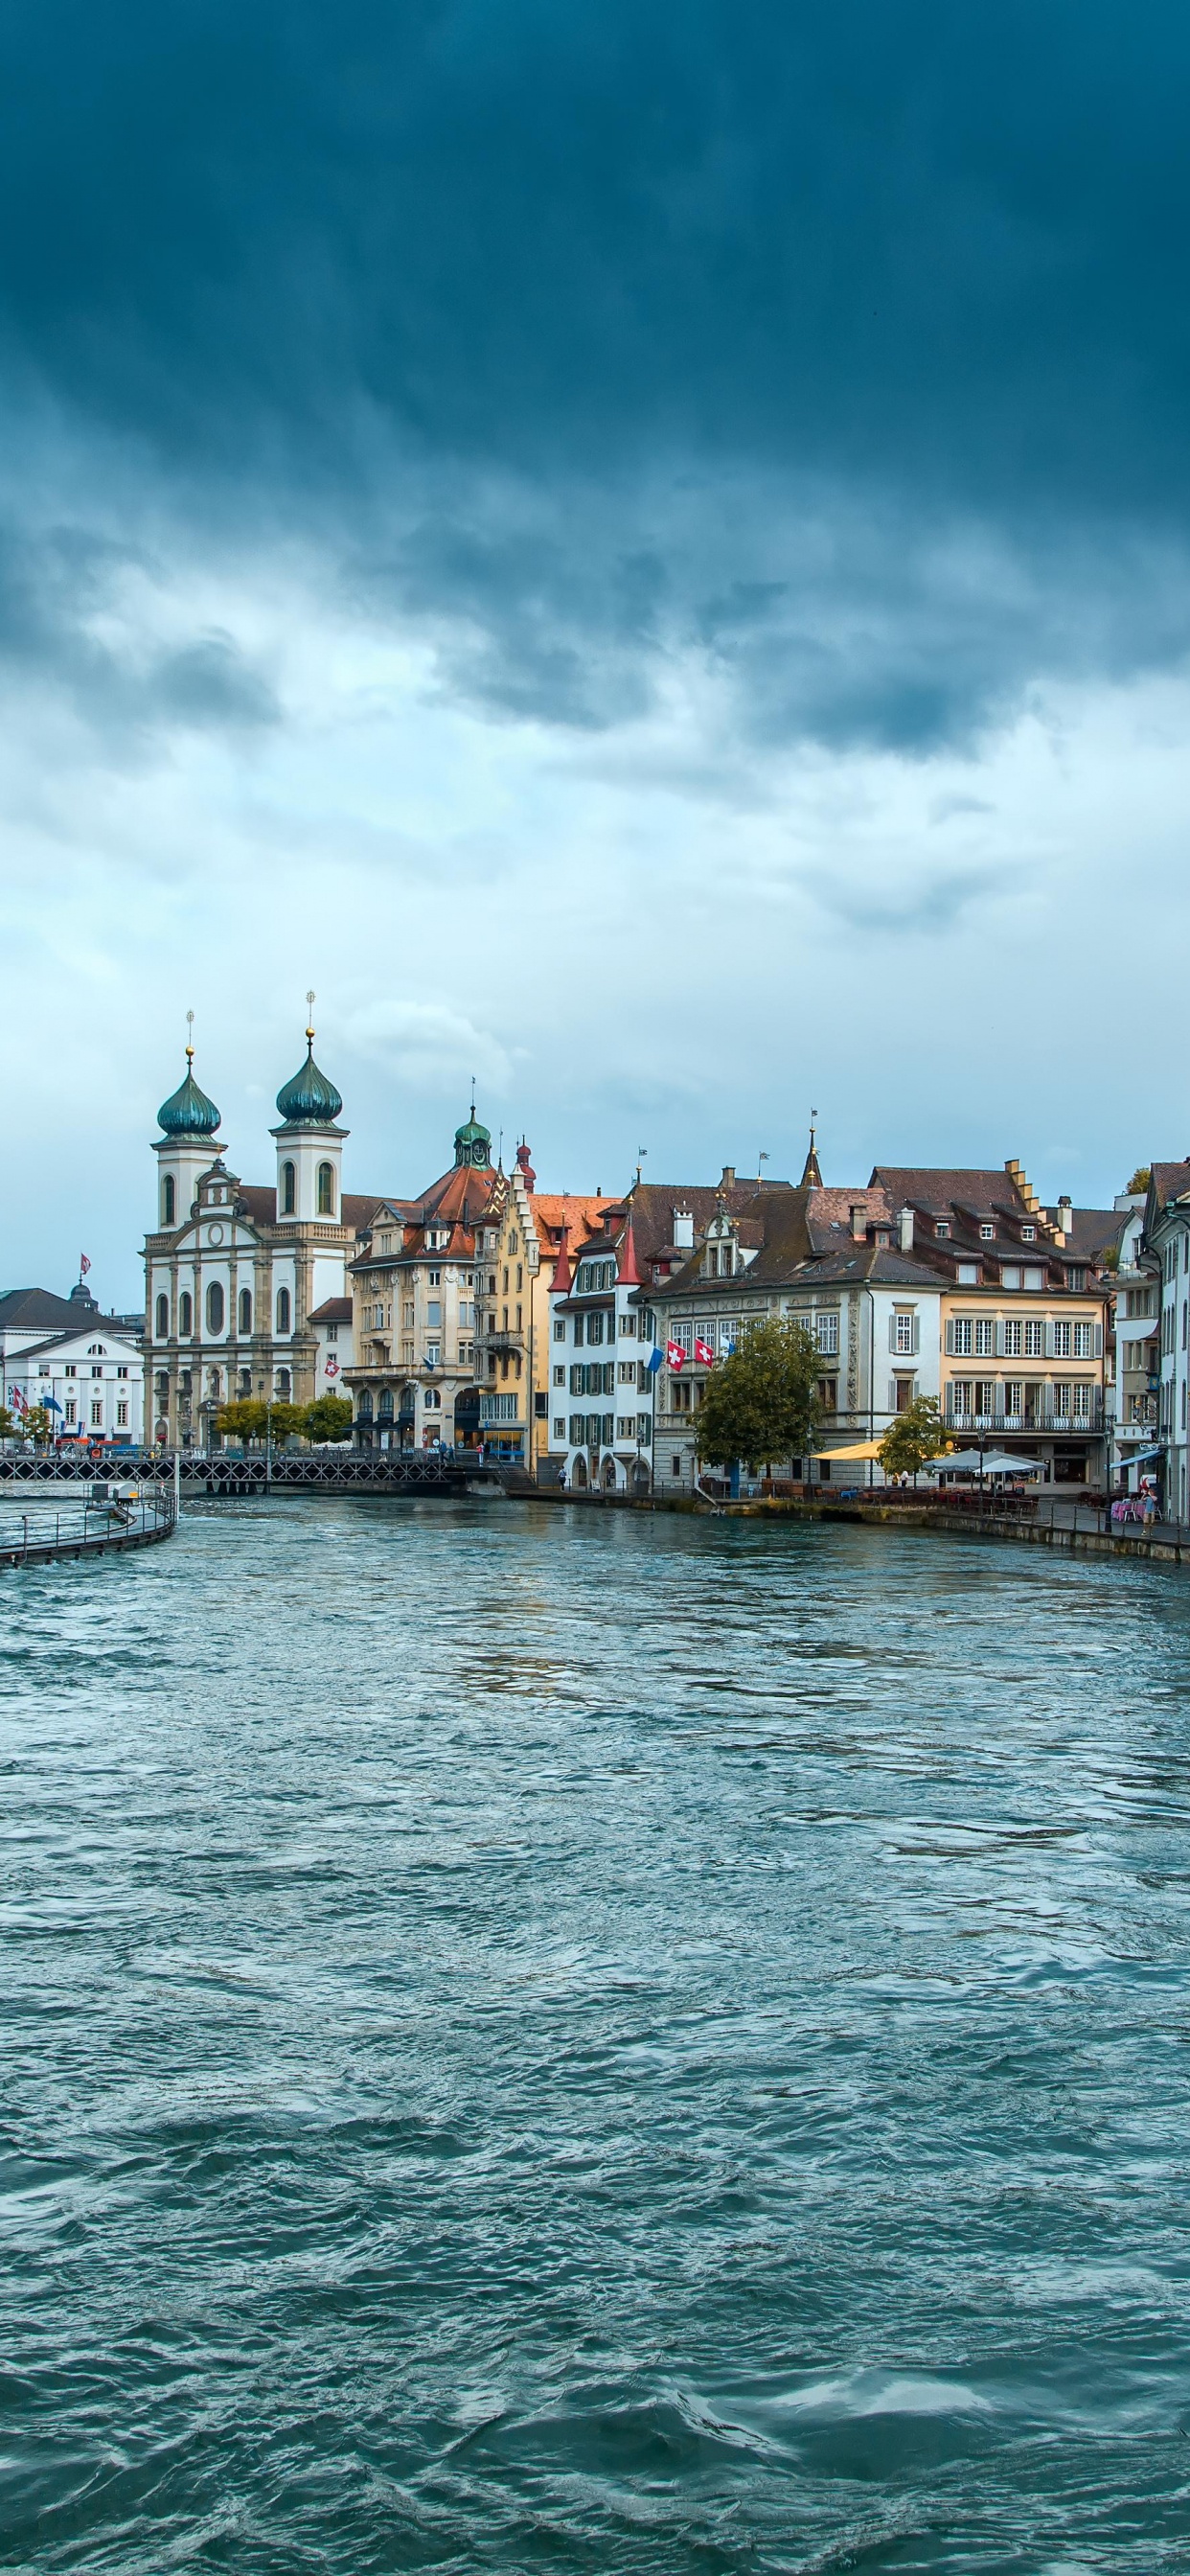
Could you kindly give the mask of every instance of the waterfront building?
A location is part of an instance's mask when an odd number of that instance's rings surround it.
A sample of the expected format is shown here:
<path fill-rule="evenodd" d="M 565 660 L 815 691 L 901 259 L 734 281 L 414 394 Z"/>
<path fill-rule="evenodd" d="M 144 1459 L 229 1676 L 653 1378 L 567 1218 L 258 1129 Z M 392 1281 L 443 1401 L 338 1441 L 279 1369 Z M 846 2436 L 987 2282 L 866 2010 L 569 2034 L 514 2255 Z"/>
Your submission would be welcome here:
<path fill-rule="evenodd" d="M 507 1182 L 492 1166 L 490 1132 L 475 1118 L 473 1101 L 469 1119 L 456 1131 L 454 1164 L 414 1200 L 386 1197 L 373 1204 L 366 1236 L 348 1270 L 353 1303 L 353 1360 L 339 1378 L 355 1405 L 354 1441 L 363 1449 L 430 1445 L 433 1441 L 474 1446 L 480 1437 L 480 1389 L 476 1377 L 477 1307 L 493 1264 Z"/>
<path fill-rule="evenodd" d="M 353 1367 L 354 1354 L 353 1305 L 351 1295 L 326 1298 L 311 1314 L 309 1319 L 315 1342 L 314 1383 L 315 1399 L 330 1394 L 346 1399 L 349 1391 L 343 1380 Z"/>
<path fill-rule="evenodd" d="M 1146 1190 L 1131 1189 L 1115 1198 L 1118 1224 L 1109 1345 L 1108 1399 L 1111 1425 L 1111 1463 L 1113 1482 L 1122 1490 L 1136 1490 L 1141 1475 L 1155 1469 L 1159 1455 L 1158 1415 L 1160 1380 L 1161 1281 L 1157 1256 L 1144 1250 Z"/>
<path fill-rule="evenodd" d="M 935 1271 L 913 1259 L 881 1189 L 824 1187 L 813 1136 L 798 1188 L 765 1187 L 737 1212 L 721 1192 L 683 1267 L 651 1291 L 661 1363 L 656 1375 L 654 1482 L 657 1491 L 690 1491 L 697 1471 L 696 1418 L 711 1372 L 756 1322 L 791 1319 L 803 1325 L 819 1349 L 818 1423 L 812 1456 L 772 1461 L 777 1474 L 849 1485 L 883 1480 L 878 1465 L 829 1455 L 880 1439 L 896 1415 L 919 1397 L 940 1397 L 940 1282 Z"/>
<path fill-rule="evenodd" d="M 684 1270 L 720 1214 L 741 1220 L 738 1240 L 750 1253 L 755 1222 L 748 1213 L 757 1201 L 790 1196 L 787 1183 L 743 1179 L 726 1166 L 718 1186 L 636 1182 L 624 1199 L 603 1204 L 597 1222 L 575 1244 L 563 1243 L 550 1291 L 549 1439 L 538 1463 L 539 1481 L 563 1481 L 574 1490 L 596 1485 L 607 1491 L 645 1491 L 651 1483 L 658 1381 L 664 1367 L 657 1323 L 659 1293 Z"/>
<path fill-rule="evenodd" d="M 536 1478 L 550 1451 L 550 1390 L 565 1387 L 565 1365 L 553 1359 L 550 1329 L 550 1293 L 564 1246 L 581 1244 L 602 1224 L 605 1213 L 615 1202 L 596 1194 L 540 1193 L 527 1144 L 521 1141 L 502 1199 L 490 1218 L 477 1313 L 476 1375 L 480 1388 L 480 1428 L 487 1456 L 510 1466 L 521 1466 Z"/>
<path fill-rule="evenodd" d="M 66 1299 L 40 1289 L 12 1290 L 0 1297 L 0 1398 L 14 1413 L 46 1407 L 55 1439 L 82 1439 L 116 1446 L 138 1445 L 143 1437 L 142 1335 L 139 1318 L 105 1314 L 81 1280 Z"/>
<path fill-rule="evenodd" d="M 309 1027 L 306 1061 L 277 1094 L 276 1181 L 269 1186 L 245 1183 L 227 1166 L 218 1137 L 220 1111 L 194 1080 L 192 1048 L 188 1047 L 185 1079 L 158 1112 L 157 1223 L 146 1239 L 145 1403 L 152 1438 L 185 1446 L 216 1443 L 215 1416 L 226 1401 L 247 1396 L 305 1404 L 326 1390 L 327 1308 L 345 1299 L 347 1265 L 370 1222 L 377 1198 L 342 1192 L 342 1097 L 313 1059 L 314 1029 Z"/>
<path fill-rule="evenodd" d="M 1106 1480 L 1108 1445 L 1105 1396 L 1111 1275 L 1104 1259 L 1120 1225 L 1116 1210 L 1077 1210 L 1063 1197 L 1054 1211 L 1043 1207 L 1016 1158 L 1000 1170 L 875 1166 L 870 1185 L 882 1194 L 903 1251 L 941 1279 L 942 1404 L 948 1434 L 1041 1460 L 1048 1481 L 1101 1484 Z"/>
<path fill-rule="evenodd" d="M 1187 1519 L 1190 1446 L 1187 1417 L 1190 1345 L 1190 1159 L 1174 1163 L 1156 1163 L 1151 1167 L 1141 1247 L 1146 1269 L 1156 1278 L 1159 1294 L 1158 1385 L 1157 1464 L 1166 1514 L 1183 1522 Z M 1152 1355 L 1152 1340 L 1146 1344 L 1146 1356 Z"/>

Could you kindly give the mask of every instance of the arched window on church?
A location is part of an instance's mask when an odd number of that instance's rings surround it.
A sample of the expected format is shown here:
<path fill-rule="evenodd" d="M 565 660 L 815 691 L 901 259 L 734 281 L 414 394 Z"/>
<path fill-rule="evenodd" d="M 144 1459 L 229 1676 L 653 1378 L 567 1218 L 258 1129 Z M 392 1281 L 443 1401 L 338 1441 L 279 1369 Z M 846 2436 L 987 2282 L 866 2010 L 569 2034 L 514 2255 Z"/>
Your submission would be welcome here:
<path fill-rule="evenodd" d="M 282 1184 L 282 1215 L 292 1215 L 295 1210 L 295 1165 L 288 1160 L 282 1164 L 281 1178 Z"/>
<path fill-rule="evenodd" d="M 244 1288 L 239 1292 L 239 1331 L 242 1337 L 250 1335 L 252 1330 L 252 1295 L 250 1289 Z"/>
<path fill-rule="evenodd" d="M 334 1216 L 335 1211 L 334 1198 L 334 1176 L 332 1164 L 324 1162 L 318 1166 L 316 1180 L 316 1203 L 317 1213 L 321 1216 Z"/>
<path fill-rule="evenodd" d="M 291 1328 L 291 1297 L 288 1287 L 282 1287 L 277 1291 L 276 1306 L 276 1330 L 278 1334 L 288 1334 Z"/>
<path fill-rule="evenodd" d="M 214 1336 L 221 1334 L 224 1326 L 225 1308 L 224 1290 L 222 1284 L 217 1280 L 211 1282 L 207 1289 L 206 1300 L 206 1320 L 208 1332 Z"/>
<path fill-rule="evenodd" d="M 193 1301 L 190 1292 L 184 1290 L 179 1297 L 179 1336 L 189 1338 L 193 1330 Z"/>
<path fill-rule="evenodd" d="M 169 1329 L 169 1302 L 166 1293 L 160 1293 L 156 1301 L 156 1338 L 160 1341 L 167 1340 Z"/>
<path fill-rule="evenodd" d="M 163 1176 L 162 1193 L 162 1221 L 165 1226 L 172 1227 L 175 1221 L 175 1181 L 173 1175 L 167 1174 Z"/>

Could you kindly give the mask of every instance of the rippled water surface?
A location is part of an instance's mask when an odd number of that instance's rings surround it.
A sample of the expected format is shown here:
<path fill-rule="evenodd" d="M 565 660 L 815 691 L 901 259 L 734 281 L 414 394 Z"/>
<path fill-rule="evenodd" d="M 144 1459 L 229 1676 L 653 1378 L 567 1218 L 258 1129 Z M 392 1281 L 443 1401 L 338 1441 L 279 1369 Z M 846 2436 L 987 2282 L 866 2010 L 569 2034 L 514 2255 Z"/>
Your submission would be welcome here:
<path fill-rule="evenodd" d="M 291 1499 L 192 1510 L 175 1542 L 139 1558 L 0 1577 L 3 1702 L 1 2564 L 21 2568 L 367 2576 L 369 2570 L 862 2571 L 1148 2571 L 1190 2567 L 1187 2165 L 1190 1581 L 1177 1574 L 897 1534 L 518 1507 Z"/>

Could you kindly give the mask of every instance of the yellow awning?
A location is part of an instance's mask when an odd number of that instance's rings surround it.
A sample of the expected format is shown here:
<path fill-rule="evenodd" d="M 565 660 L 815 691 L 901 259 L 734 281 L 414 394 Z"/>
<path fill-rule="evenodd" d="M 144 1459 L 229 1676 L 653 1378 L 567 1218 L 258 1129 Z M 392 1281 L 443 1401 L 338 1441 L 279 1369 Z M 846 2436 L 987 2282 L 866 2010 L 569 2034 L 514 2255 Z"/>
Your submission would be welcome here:
<path fill-rule="evenodd" d="M 848 1462 L 871 1461 L 878 1460 L 880 1453 L 880 1444 L 874 1441 L 868 1441 L 843 1446 L 814 1453 L 818 1459 L 835 1459 Z"/>

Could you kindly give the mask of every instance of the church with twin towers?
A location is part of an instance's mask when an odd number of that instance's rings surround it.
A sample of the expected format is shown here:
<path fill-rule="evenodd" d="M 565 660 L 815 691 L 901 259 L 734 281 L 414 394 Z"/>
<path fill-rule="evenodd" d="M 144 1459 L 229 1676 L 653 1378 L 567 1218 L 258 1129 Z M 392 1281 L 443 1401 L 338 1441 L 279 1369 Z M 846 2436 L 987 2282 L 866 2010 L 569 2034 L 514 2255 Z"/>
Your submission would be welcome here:
<path fill-rule="evenodd" d="M 342 1192 L 342 1096 L 313 1060 L 314 1027 L 309 1025 L 305 1061 L 277 1094 L 276 1178 L 269 1187 L 244 1182 L 228 1168 L 219 1136 L 221 1112 L 194 1079 L 192 1045 L 187 1045 L 185 1077 L 158 1112 L 156 1224 L 146 1239 L 145 1423 L 148 1440 L 205 1447 L 219 1407 L 242 1396 L 305 1403 L 338 1387 L 337 1335 L 351 1348 L 348 1267 L 380 1201 Z"/>

